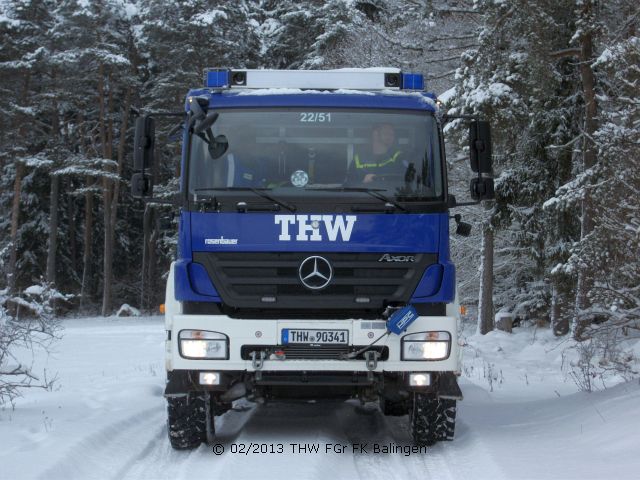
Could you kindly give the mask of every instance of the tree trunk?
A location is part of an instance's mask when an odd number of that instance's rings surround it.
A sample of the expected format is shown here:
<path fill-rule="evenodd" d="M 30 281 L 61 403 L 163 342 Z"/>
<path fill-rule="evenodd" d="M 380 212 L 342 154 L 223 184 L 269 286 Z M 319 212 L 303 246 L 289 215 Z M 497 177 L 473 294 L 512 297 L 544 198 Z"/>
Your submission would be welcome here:
<path fill-rule="evenodd" d="M 59 186 L 60 180 L 59 176 L 53 174 L 51 177 L 50 204 L 49 231 L 49 236 L 47 260 L 46 278 L 47 282 L 55 287 L 56 281 L 56 255 L 57 247 L 59 208 Z"/>
<path fill-rule="evenodd" d="M 15 173 L 13 197 L 11 219 L 10 242 L 11 246 L 10 251 L 8 270 L 8 286 L 11 293 L 15 293 L 17 274 L 17 237 L 19 222 L 20 204 L 20 200 L 22 183 L 22 179 L 24 175 L 25 165 L 20 161 L 16 161 L 15 168 Z"/>
<path fill-rule="evenodd" d="M 148 289 L 149 293 L 147 303 L 147 308 L 153 308 L 153 302 L 156 302 L 159 284 L 155 274 L 155 268 L 157 260 L 157 251 L 155 247 L 158 237 L 158 219 L 157 210 L 153 209 L 152 218 L 152 224 L 153 226 L 149 240 L 148 278 L 148 283 L 150 286 L 153 281 L 153 286 Z"/>
<path fill-rule="evenodd" d="M 111 312 L 112 288 L 113 244 L 111 240 L 113 233 L 113 226 L 111 222 L 111 209 L 113 198 L 112 181 L 106 177 L 102 177 L 103 204 L 104 239 L 103 246 L 103 288 L 102 315 L 106 316 Z M 105 116 L 105 96 L 104 73 L 104 66 L 100 64 L 98 90 L 100 102 L 100 134 L 103 160 L 111 160 L 113 151 L 111 128 L 107 128 L 112 124 L 110 118 L 112 111 L 113 100 L 112 89 L 110 84 L 111 76 L 109 72 L 108 99 L 108 109 Z M 105 165 L 104 169 L 108 172 L 114 171 L 110 165 Z M 106 115 L 110 116 L 107 122 Z"/>
<path fill-rule="evenodd" d="M 102 314 L 106 316 L 111 311 L 113 270 L 113 254 L 115 242 L 115 231 L 117 219 L 117 210 L 120 188 L 120 181 L 124 167 L 126 136 L 128 127 L 129 113 L 132 93 L 130 86 L 126 91 L 123 109 L 122 118 L 119 135 L 119 141 L 117 153 L 117 172 L 118 179 L 114 181 L 104 179 L 103 182 L 105 195 L 104 202 L 105 230 L 104 275 L 103 303 Z M 109 106 L 112 107 L 112 96 L 110 90 L 109 97 Z M 111 146 L 109 150 L 109 155 L 111 155 Z M 112 133 L 108 138 L 112 139 Z"/>
<path fill-rule="evenodd" d="M 561 336 L 565 335 L 569 332 L 570 328 L 569 322 L 570 312 L 567 312 L 566 297 L 566 292 L 555 281 L 552 287 L 552 297 L 550 317 L 552 330 L 555 336 Z M 568 278 L 566 281 L 569 282 Z"/>
<path fill-rule="evenodd" d="M 580 39 L 580 69 L 584 101 L 585 105 L 584 110 L 583 155 L 583 172 L 595 166 L 597 161 L 597 147 L 592 139 L 597 127 L 597 108 L 595 86 L 595 77 L 591 64 L 593 60 L 593 32 L 586 28 Z M 579 267 L 576 291 L 575 311 L 572 326 L 573 337 L 581 340 L 584 329 L 590 323 L 591 319 L 581 314 L 590 307 L 590 301 L 588 295 L 594 284 L 593 270 L 586 266 Z M 592 200 L 588 187 L 584 191 L 581 203 L 581 242 L 584 242 L 588 235 L 593 231 L 594 225 Z M 584 2 L 582 14 L 583 20 L 587 21 L 592 14 L 592 2 L 588 0 Z"/>
<path fill-rule="evenodd" d="M 127 140 L 127 130 L 129 127 L 129 109 L 131 105 L 131 88 L 127 88 L 122 111 L 122 122 L 120 126 L 120 135 L 117 154 L 118 158 L 118 179 L 114 182 L 110 182 L 109 208 L 105 205 L 105 210 L 109 215 L 104 219 L 108 220 L 109 228 L 105 228 L 105 285 L 113 283 L 113 253 L 115 246 L 115 240 L 116 222 L 118 218 L 118 200 L 120 196 L 120 182 L 124 168 L 125 151 L 125 147 Z M 111 286 L 106 290 L 103 299 L 102 314 L 106 315 L 105 311 L 111 309 Z M 111 94 L 109 94 L 109 102 L 111 105 Z"/>
<path fill-rule="evenodd" d="M 111 312 L 112 282 L 113 246 L 111 239 L 113 235 L 112 225 L 110 223 L 111 194 L 109 186 L 110 180 L 105 178 L 103 182 L 104 208 L 104 241 L 103 264 L 103 286 L 102 315 L 107 316 Z"/>
<path fill-rule="evenodd" d="M 483 223 L 482 249 L 481 266 L 481 282 L 479 296 L 478 319 L 478 330 L 480 334 L 485 334 L 493 331 L 495 327 L 494 316 L 493 291 L 493 276 L 494 254 L 494 233 L 490 218 Z"/>
<path fill-rule="evenodd" d="M 70 254 L 70 265 L 74 278 L 77 274 L 77 252 L 76 229 L 76 210 L 75 197 L 69 194 L 68 199 L 68 211 L 69 225 L 68 238 Z M 68 192 L 72 192 L 74 187 L 73 184 L 73 180 L 69 177 L 69 183 Z"/>
<path fill-rule="evenodd" d="M 7 284 L 10 293 L 15 293 L 17 280 L 18 229 L 19 225 L 20 203 L 22 180 L 24 176 L 26 166 L 19 160 L 15 160 L 15 172 L 14 187 L 11 216 L 10 243 L 10 250 L 7 280 Z M 31 74 L 28 70 L 24 76 L 24 80 L 21 101 L 22 105 L 26 106 L 29 98 L 30 82 Z M 18 133 L 19 138 L 24 138 L 27 131 L 27 121 L 25 117 L 19 124 Z"/>
<path fill-rule="evenodd" d="M 149 242 L 151 226 L 152 209 L 148 202 L 145 206 L 143 218 L 143 252 L 142 265 L 141 288 L 141 292 L 140 309 L 143 311 L 147 309 L 148 302 L 147 298 L 148 280 L 150 277 L 148 272 L 149 268 L 148 266 L 149 262 Z"/>
<path fill-rule="evenodd" d="M 92 266 L 91 262 L 92 258 L 93 226 L 93 193 L 87 190 L 92 186 L 93 181 L 91 177 L 87 176 L 85 182 L 86 191 L 85 196 L 85 213 L 83 243 L 83 265 L 81 285 L 80 306 L 82 309 L 88 303 L 89 296 L 92 291 L 90 283 L 92 275 Z M 85 156 L 87 152 L 87 147 L 84 116 L 82 110 L 78 114 L 78 122 L 80 130 L 80 150 Z"/>
<path fill-rule="evenodd" d="M 87 304 L 89 293 L 91 277 L 91 269 L 93 233 L 93 193 L 88 190 L 85 194 L 85 212 L 83 248 L 83 269 L 81 291 L 81 299 L 80 304 L 82 308 Z M 91 178 L 87 176 L 86 185 L 88 189 L 91 185 Z"/>

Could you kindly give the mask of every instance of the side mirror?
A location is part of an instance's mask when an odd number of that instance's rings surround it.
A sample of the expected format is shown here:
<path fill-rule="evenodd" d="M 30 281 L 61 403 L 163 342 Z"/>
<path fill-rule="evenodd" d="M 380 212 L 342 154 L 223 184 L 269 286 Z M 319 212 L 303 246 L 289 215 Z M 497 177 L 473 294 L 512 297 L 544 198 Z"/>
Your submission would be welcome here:
<path fill-rule="evenodd" d="M 469 136 L 470 156 L 470 163 L 472 171 L 476 173 L 488 174 L 492 174 L 492 150 L 490 124 L 486 121 L 472 121 L 470 124 Z"/>
<path fill-rule="evenodd" d="M 132 195 L 135 198 L 151 197 L 153 193 L 153 183 L 152 175 L 144 172 L 152 167 L 154 162 L 155 136 L 155 121 L 152 117 L 146 116 L 136 118 L 134 142 L 134 174 L 131 181 Z"/>
<path fill-rule="evenodd" d="M 494 183 L 493 178 L 485 177 L 478 177 L 471 180 L 470 186 L 470 190 L 471 198 L 475 201 L 490 200 L 495 198 Z"/>
<path fill-rule="evenodd" d="M 155 135 L 155 121 L 152 117 L 146 116 L 136 118 L 134 145 L 134 170 L 141 171 L 151 168 L 154 161 Z"/>
<path fill-rule="evenodd" d="M 213 142 L 208 143 L 208 148 L 209 154 L 213 160 L 220 158 L 227 152 L 229 146 L 227 138 L 225 135 L 217 135 L 213 140 Z"/>
<path fill-rule="evenodd" d="M 194 133 L 198 134 L 209 129 L 217 120 L 220 114 L 216 112 L 210 112 L 203 120 L 196 122 L 194 129 Z"/>

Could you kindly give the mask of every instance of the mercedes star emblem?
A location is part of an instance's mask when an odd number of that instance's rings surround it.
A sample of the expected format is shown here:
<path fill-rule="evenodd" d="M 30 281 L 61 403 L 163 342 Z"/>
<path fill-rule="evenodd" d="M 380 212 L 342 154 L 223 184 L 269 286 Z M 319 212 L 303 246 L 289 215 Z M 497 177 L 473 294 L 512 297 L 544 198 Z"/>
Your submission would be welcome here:
<path fill-rule="evenodd" d="M 299 268 L 299 277 L 303 285 L 308 288 L 314 290 L 319 290 L 324 288 L 329 285 L 333 275 L 333 270 L 331 265 L 328 260 L 320 256 L 311 256 L 303 260 Z"/>

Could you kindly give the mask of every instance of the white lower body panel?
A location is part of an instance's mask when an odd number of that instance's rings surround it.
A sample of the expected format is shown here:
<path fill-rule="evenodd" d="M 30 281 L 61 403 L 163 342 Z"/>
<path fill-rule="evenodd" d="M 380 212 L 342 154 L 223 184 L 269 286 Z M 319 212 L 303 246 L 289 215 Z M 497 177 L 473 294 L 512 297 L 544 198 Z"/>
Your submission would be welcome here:
<path fill-rule="evenodd" d="M 171 334 L 166 346 L 166 366 L 169 371 L 176 370 L 256 371 L 251 361 L 241 359 L 241 349 L 243 345 L 259 345 L 272 346 L 281 344 L 281 332 L 282 328 L 297 329 L 325 329 L 348 330 L 349 336 L 349 345 L 365 346 L 384 333 L 384 320 L 275 320 L 235 319 L 222 315 L 190 315 L 174 314 L 167 312 L 166 325 Z M 460 349 L 457 339 L 457 318 L 448 316 L 419 317 L 409 328 L 405 334 L 429 331 L 445 331 L 450 333 L 452 339 L 450 353 L 447 359 L 439 361 L 401 361 L 401 336 L 390 334 L 375 344 L 378 346 L 387 346 L 389 350 L 389 358 L 385 361 L 378 361 L 375 372 L 460 372 Z M 225 334 L 229 339 L 229 360 L 195 360 L 182 358 L 179 353 L 178 342 L 179 332 L 186 329 L 213 331 Z M 272 360 L 266 359 L 261 371 L 369 371 L 364 360 Z"/>

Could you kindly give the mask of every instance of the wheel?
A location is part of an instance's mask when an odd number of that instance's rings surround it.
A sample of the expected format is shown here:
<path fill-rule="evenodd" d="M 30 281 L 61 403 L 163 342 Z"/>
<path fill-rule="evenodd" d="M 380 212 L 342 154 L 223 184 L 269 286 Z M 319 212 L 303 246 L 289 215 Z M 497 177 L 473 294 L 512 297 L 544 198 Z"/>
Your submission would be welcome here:
<path fill-rule="evenodd" d="M 442 431 L 442 435 L 440 440 L 448 441 L 452 441 L 454 438 L 456 417 L 456 413 L 457 409 L 456 400 L 446 399 L 440 399 L 441 410 L 444 416 L 444 421 Z"/>
<path fill-rule="evenodd" d="M 213 421 L 207 422 L 207 417 L 211 418 L 208 397 L 201 393 L 190 393 L 184 396 L 167 398 L 167 425 L 169 438 L 172 448 L 181 450 L 197 448 L 202 442 L 207 442 L 208 437 L 212 438 Z"/>
<path fill-rule="evenodd" d="M 421 446 L 429 446 L 434 445 L 437 441 L 452 440 L 454 436 L 456 409 L 456 400 L 439 399 L 434 395 L 430 395 L 419 393 L 414 393 L 413 402 L 410 419 L 412 436 L 415 444 Z"/>

